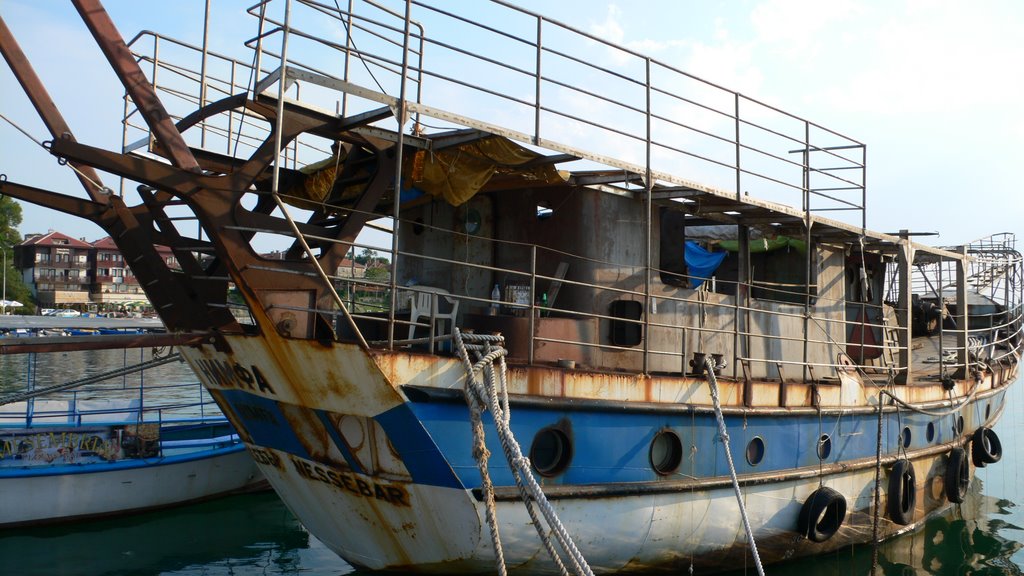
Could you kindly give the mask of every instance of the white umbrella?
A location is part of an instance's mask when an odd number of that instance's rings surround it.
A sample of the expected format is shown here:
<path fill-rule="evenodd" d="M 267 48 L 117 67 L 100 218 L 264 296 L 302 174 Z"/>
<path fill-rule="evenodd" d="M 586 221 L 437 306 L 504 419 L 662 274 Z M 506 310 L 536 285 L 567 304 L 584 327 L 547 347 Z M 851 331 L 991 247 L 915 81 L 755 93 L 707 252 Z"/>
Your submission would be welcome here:
<path fill-rule="evenodd" d="M 5 307 L 10 307 L 15 308 L 24 306 L 23 304 L 15 300 L 0 300 L 0 306 Z"/>

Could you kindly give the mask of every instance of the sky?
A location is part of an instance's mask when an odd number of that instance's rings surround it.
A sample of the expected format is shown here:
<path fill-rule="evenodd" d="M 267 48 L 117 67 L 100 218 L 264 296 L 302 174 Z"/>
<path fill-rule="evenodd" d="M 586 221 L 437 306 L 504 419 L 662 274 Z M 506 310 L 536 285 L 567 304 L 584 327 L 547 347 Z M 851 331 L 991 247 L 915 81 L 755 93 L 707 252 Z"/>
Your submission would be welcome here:
<path fill-rule="evenodd" d="M 867 227 L 880 231 L 939 232 L 939 236 L 918 239 L 928 244 L 953 245 L 998 232 L 1024 232 L 1024 206 L 1019 188 L 1024 157 L 1024 33 L 1024 2 L 1013 0 L 948 1 L 936 0 L 774 0 L 688 1 L 521 0 L 517 4 L 766 103 L 808 119 L 867 144 Z M 0 0 L 0 14 L 15 34 L 80 142 L 117 150 L 121 140 L 122 92 L 71 5 L 54 0 Z M 202 40 L 202 1 L 149 2 L 110 0 L 104 3 L 125 38 L 142 29 L 156 29 L 197 44 Z M 82 190 L 69 171 L 7 123 L 0 120 L 0 173 L 19 183 L 76 194 Z M 250 19 L 240 20 L 251 1 L 213 0 L 213 22 L 245 22 L 245 26 L 216 26 L 210 43 L 214 49 L 238 54 L 237 42 L 254 34 Z M 0 66 L 0 113 L 40 140 L 49 137 L 5 65 Z M 54 229 L 92 241 L 104 235 L 101 229 L 72 217 L 25 205 L 22 233 Z M 450 1 L 451 8 L 469 5 Z"/>

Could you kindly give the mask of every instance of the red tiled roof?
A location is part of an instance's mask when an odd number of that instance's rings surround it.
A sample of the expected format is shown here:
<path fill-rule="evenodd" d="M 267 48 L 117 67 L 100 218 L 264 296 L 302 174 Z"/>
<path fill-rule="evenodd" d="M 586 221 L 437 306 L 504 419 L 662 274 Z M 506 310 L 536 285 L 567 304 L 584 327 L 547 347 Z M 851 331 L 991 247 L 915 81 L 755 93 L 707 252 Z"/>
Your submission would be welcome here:
<path fill-rule="evenodd" d="M 111 237 L 107 236 L 92 242 L 91 245 L 97 249 L 115 252 L 120 252 L 116 244 Z M 155 246 L 158 253 L 165 258 L 172 255 L 172 252 L 170 248 L 162 245 Z"/>
<path fill-rule="evenodd" d="M 71 248 L 86 249 L 93 247 L 89 243 L 66 235 L 56 231 L 51 231 L 46 234 L 43 234 L 26 239 L 18 244 L 21 246 L 63 246 Z"/>

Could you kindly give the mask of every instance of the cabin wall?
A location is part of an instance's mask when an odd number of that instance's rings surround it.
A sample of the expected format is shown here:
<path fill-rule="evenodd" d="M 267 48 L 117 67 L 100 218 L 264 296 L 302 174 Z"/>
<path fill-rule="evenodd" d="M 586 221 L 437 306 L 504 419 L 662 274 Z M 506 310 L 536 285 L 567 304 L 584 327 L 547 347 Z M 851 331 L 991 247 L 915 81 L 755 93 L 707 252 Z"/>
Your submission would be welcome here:
<path fill-rule="evenodd" d="M 722 354 L 727 364 L 726 374 L 742 375 L 739 358 L 750 358 L 748 374 L 754 378 L 774 378 L 799 379 L 803 377 L 803 368 L 795 364 L 804 361 L 804 306 L 751 298 L 748 305 L 737 311 L 735 296 L 716 293 L 705 289 L 693 289 L 664 285 L 656 275 L 652 288 L 650 348 L 653 352 L 649 369 L 654 372 L 690 372 L 693 353 Z M 807 345 L 807 363 L 833 365 L 845 342 L 845 284 L 844 251 L 842 247 L 819 246 L 815 250 L 818 292 L 811 310 L 814 319 L 806 322 Z M 746 329 L 739 339 L 739 351 L 735 350 L 735 330 L 737 315 Z M 829 368 L 816 367 L 815 376 L 832 375 Z M 731 253 L 723 265 L 736 258 Z M 680 353 L 681 357 L 665 353 Z"/>
<path fill-rule="evenodd" d="M 478 195 L 461 206 L 453 207 L 442 201 L 433 201 L 403 211 L 403 218 L 409 221 L 401 228 L 399 250 L 412 255 L 401 258 L 398 270 L 398 284 L 404 286 L 415 285 L 442 288 L 454 294 L 468 295 L 479 298 L 489 298 L 495 274 L 487 268 L 493 266 L 495 249 L 492 240 L 495 227 L 491 198 L 485 195 Z M 461 306 L 464 311 L 485 305 L 467 302 Z"/>
<path fill-rule="evenodd" d="M 547 304 L 555 310 L 534 324 L 537 337 L 560 341 L 580 340 L 582 345 L 538 341 L 534 359 L 543 362 L 569 358 L 582 367 L 630 371 L 644 370 L 644 342 L 651 353 L 646 369 L 658 373 L 690 372 L 693 353 L 722 354 L 727 365 L 726 374 L 742 375 L 739 358 L 750 358 L 749 375 L 756 378 L 802 379 L 804 369 L 795 363 L 803 362 L 806 329 L 808 363 L 832 365 L 844 341 L 845 289 L 844 248 L 819 245 L 814 248 L 818 292 L 811 309 L 815 320 L 805 321 L 803 305 L 750 298 L 748 307 L 736 311 L 736 296 L 663 283 L 660 273 L 651 274 L 651 302 L 644 306 L 646 236 L 642 201 L 569 186 L 481 193 L 459 208 L 436 200 L 403 212 L 415 224 L 402 226 L 401 251 L 488 267 L 484 269 L 407 256 L 401 261 L 399 283 L 434 286 L 475 298 L 488 299 L 495 283 L 505 296 L 508 286 L 518 284 L 528 290 L 534 259 L 537 276 L 552 277 L 563 263 L 567 269 L 556 298 Z M 465 301 L 461 306 L 459 324 L 470 329 L 487 311 L 484 302 Z M 620 300 L 631 301 L 630 312 L 650 319 L 649 334 L 643 334 L 641 324 L 613 320 Z M 659 225 L 652 229 L 653 261 L 657 267 L 662 247 Z M 552 293 L 554 281 L 538 278 L 534 294 Z M 738 339 L 740 350 L 735 350 L 737 316 L 747 333 Z M 622 330 L 634 330 L 635 340 L 622 341 Z M 505 308 L 504 314 L 521 318 L 527 312 Z M 738 258 L 731 253 L 724 265 L 735 267 Z M 515 329 L 528 342 L 527 324 Z M 832 375 L 827 367 L 816 369 L 816 376 Z M 526 352 L 517 349 L 517 356 L 526 358 Z M 455 230 L 455 234 L 431 228 Z M 600 316 L 585 318 L 576 313 Z"/>

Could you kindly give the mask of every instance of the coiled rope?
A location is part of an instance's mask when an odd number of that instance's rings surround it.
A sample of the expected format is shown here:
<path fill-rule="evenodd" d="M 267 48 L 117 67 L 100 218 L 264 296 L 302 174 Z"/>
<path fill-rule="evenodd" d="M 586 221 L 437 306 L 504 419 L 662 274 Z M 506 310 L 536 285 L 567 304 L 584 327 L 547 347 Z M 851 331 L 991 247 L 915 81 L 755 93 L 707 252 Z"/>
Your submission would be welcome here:
<path fill-rule="evenodd" d="M 739 484 L 730 448 L 729 439 L 721 406 L 716 377 L 714 372 L 715 366 L 714 360 L 709 357 L 705 357 L 706 378 L 710 388 L 720 436 L 724 445 L 725 453 L 735 494 L 757 572 L 760 576 L 764 576 L 764 571 L 759 556 L 754 536 L 749 521 Z"/>
<path fill-rule="evenodd" d="M 553 544 L 552 537 L 557 541 L 572 567 L 573 573 L 583 576 L 593 576 L 593 572 L 558 518 L 532 473 L 529 459 L 524 456 L 511 430 L 507 385 L 504 340 L 501 335 L 482 335 L 463 333 L 456 326 L 454 333 L 456 349 L 466 371 L 466 399 L 469 406 L 474 439 L 473 455 L 481 474 L 487 521 L 495 551 L 496 568 L 500 576 L 507 575 L 498 527 L 493 485 L 490 479 L 487 462 L 490 453 L 486 448 L 482 415 L 485 410 L 490 409 L 502 448 L 519 492 L 542 543 L 561 574 L 568 575 L 569 571 Z M 551 531 L 545 530 L 537 513 L 538 509 Z M 476 363 L 470 360 L 470 350 L 475 355 Z"/>

